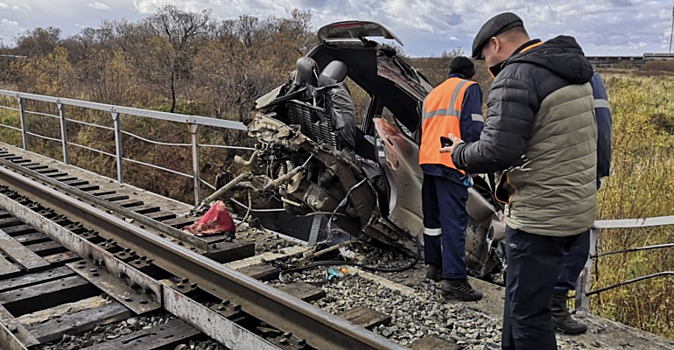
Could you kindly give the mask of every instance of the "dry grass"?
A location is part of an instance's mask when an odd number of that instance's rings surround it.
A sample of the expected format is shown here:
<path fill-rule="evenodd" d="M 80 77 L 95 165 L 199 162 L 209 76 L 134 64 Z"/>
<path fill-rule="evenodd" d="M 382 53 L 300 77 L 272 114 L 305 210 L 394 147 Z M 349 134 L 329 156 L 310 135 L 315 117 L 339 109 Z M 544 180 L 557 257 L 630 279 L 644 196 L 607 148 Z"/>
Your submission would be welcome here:
<path fill-rule="evenodd" d="M 611 175 L 600 192 L 600 206 L 598 215 L 600 219 L 634 218 L 673 215 L 672 199 L 674 192 L 674 102 L 674 78 L 669 76 L 641 77 L 624 74 L 605 74 L 604 79 L 608 89 L 613 116 L 613 162 Z M 593 311 L 602 316 L 670 338 L 674 338 L 674 294 L 671 290 L 674 285 L 674 278 L 653 279 L 608 291 L 592 299 Z M 621 254 L 599 259 L 593 280 L 593 290 L 635 277 L 657 272 L 674 270 L 674 249 L 664 249 L 645 252 Z M 660 227 L 648 229 L 628 230 L 607 230 L 600 233 L 599 252 L 612 251 L 632 247 L 674 242 L 674 227 Z"/>

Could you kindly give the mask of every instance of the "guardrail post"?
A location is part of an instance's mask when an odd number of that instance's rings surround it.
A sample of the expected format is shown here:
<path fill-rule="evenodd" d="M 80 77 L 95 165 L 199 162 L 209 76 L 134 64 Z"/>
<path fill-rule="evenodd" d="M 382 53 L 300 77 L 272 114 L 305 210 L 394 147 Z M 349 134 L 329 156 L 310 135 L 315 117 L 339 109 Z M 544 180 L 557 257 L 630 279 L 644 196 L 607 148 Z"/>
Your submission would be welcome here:
<path fill-rule="evenodd" d="M 60 124 L 61 130 L 62 144 L 63 160 L 65 164 L 69 164 L 69 156 L 68 147 L 67 130 L 65 110 L 65 105 L 57 101 L 57 107 L 59 111 Z"/>
<path fill-rule="evenodd" d="M 117 178 L 119 183 L 122 184 L 124 183 L 123 176 L 123 164 L 122 141 L 121 122 L 119 114 L 113 110 L 111 113 L 114 125 L 114 129 L 116 152 Z"/>
<path fill-rule="evenodd" d="M 26 127 L 26 117 L 25 110 L 24 101 L 21 97 L 17 97 L 18 104 L 19 110 L 20 121 L 22 133 L 22 145 L 24 150 L 28 150 L 27 130 Z"/>
<path fill-rule="evenodd" d="M 195 205 L 198 205 L 200 202 L 200 178 L 199 155 L 199 149 L 197 137 L 197 132 L 198 124 L 188 123 L 188 127 L 191 134 L 192 151 L 193 159 L 194 185 L 194 189 Z"/>
<path fill-rule="evenodd" d="M 589 299 L 586 294 L 590 292 L 591 282 L 591 274 L 595 262 L 593 257 L 596 253 L 596 247 L 598 236 L 598 229 L 594 228 L 590 228 L 590 242 L 589 257 L 583 270 L 580 275 L 577 283 L 575 301 L 575 306 L 576 310 L 581 310 L 590 313 Z"/>

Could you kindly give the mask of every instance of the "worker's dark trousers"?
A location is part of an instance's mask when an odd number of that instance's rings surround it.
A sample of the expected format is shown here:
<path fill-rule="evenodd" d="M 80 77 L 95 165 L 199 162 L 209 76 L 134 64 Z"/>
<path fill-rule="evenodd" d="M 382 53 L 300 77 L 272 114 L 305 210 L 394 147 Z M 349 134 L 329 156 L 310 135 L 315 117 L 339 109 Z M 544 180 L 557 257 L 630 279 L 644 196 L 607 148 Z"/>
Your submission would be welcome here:
<path fill-rule="evenodd" d="M 434 265 L 442 269 L 442 279 L 466 279 L 465 239 L 468 220 L 466 209 L 466 203 L 468 196 L 468 190 L 458 179 L 454 180 L 444 177 L 425 174 L 422 190 L 422 199 L 424 218 L 424 226 L 425 260 L 427 264 Z"/>
<path fill-rule="evenodd" d="M 568 294 L 568 290 L 575 290 L 578 279 L 579 276 L 586 263 L 589 256 L 590 240 L 590 230 L 578 236 L 573 243 L 565 252 L 562 268 L 556 286 L 555 284 L 554 294 Z M 597 190 L 601 189 L 601 179 L 597 178 Z"/>
<path fill-rule="evenodd" d="M 518 230 L 506 226 L 506 251 L 508 266 L 506 284 L 502 339 L 502 350 L 557 350 L 551 311 L 552 294 L 561 270 L 565 252 L 576 240 L 580 235 L 565 237 L 554 237 L 531 234 Z"/>
<path fill-rule="evenodd" d="M 572 245 L 565 251 L 564 255 L 562 268 L 556 285 L 555 286 L 554 290 L 556 294 L 567 294 L 569 290 L 575 290 L 578 277 L 585 265 L 589 255 L 590 237 L 590 232 L 589 231 L 577 236 Z"/>

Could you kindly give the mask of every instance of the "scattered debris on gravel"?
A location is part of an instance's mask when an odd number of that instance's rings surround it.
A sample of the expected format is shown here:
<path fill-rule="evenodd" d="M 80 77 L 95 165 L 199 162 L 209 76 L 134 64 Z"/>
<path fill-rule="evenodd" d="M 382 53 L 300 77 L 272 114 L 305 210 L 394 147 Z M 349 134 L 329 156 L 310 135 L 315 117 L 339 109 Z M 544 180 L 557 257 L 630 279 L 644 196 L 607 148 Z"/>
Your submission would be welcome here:
<path fill-rule="evenodd" d="M 81 349 L 111 340 L 142 330 L 153 328 L 155 326 L 167 323 L 175 317 L 164 312 L 148 315 L 131 317 L 124 321 L 119 322 L 104 326 L 98 326 L 87 332 L 75 336 L 66 334 L 58 343 L 42 345 L 36 348 L 42 350 L 72 350 Z M 172 349 L 177 350 L 227 350 L 226 347 L 212 340 L 203 340 L 201 341 L 191 340 L 187 342 L 177 345 Z"/>

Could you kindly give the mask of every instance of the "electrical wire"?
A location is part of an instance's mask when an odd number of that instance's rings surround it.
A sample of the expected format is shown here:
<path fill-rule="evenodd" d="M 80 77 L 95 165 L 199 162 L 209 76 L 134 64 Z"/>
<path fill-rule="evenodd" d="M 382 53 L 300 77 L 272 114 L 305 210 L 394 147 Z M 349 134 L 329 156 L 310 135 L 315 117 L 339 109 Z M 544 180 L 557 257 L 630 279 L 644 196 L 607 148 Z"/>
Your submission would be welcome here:
<path fill-rule="evenodd" d="M 328 220 L 327 227 L 328 237 L 333 239 L 332 234 L 332 230 L 331 225 L 335 215 L 336 215 L 338 210 L 342 207 L 346 205 L 348 201 L 348 199 L 352 191 L 361 185 L 366 182 L 367 178 L 365 178 L 350 188 L 347 192 L 344 197 L 339 203 L 333 211 Z"/>
<path fill-rule="evenodd" d="M 248 204 L 247 211 L 243 218 L 239 223 L 238 225 L 240 225 L 248 221 L 249 217 L 250 213 L 251 215 L 252 199 L 250 194 L 250 190 L 248 190 L 247 194 L 248 200 Z"/>

